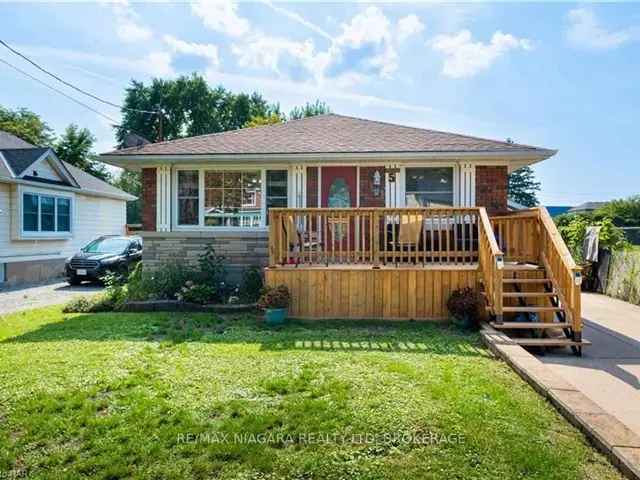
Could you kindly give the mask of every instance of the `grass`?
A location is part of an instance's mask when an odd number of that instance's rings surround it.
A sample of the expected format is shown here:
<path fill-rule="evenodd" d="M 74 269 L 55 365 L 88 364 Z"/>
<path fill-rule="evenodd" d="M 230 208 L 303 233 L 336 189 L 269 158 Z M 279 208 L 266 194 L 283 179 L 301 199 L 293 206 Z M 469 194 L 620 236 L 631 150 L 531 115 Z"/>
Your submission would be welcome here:
<path fill-rule="evenodd" d="M 464 334 L 442 326 L 423 323 L 295 322 L 277 331 L 262 327 L 255 317 L 216 317 L 206 314 L 64 314 L 56 307 L 3 316 L 0 326 L 0 478 L 76 478 L 365 479 L 592 479 L 621 478 L 615 469 L 586 443 L 585 439 L 500 361 L 493 360 L 480 345 L 477 334 Z"/>

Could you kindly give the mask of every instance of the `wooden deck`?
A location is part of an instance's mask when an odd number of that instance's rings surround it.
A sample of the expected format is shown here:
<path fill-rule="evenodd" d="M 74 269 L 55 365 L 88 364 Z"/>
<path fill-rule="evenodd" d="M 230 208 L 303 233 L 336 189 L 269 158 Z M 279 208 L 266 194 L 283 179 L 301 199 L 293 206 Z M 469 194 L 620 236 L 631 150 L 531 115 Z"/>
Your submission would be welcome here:
<path fill-rule="evenodd" d="M 537 208 L 503 216 L 489 217 L 483 207 L 475 208 L 453 208 L 271 209 L 269 216 L 269 264 L 265 273 L 267 285 L 286 284 L 292 293 L 291 316 L 310 319 L 321 318 L 433 320 L 446 319 L 449 315 L 445 304 L 452 291 L 467 286 L 479 289 L 486 299 L 487 313 L 498 327 L 508 321 L 509 331 L 518 330 L 514 323 L 522 322 L 522 329 L 534 322 L 556 323 L 567 332 L 567 345 L 580 344 L 582 327 L 580 304 L 580 272 L 545 208 Z M 532 329 L 543 333 L 549 329 L 541 327 Z"/>

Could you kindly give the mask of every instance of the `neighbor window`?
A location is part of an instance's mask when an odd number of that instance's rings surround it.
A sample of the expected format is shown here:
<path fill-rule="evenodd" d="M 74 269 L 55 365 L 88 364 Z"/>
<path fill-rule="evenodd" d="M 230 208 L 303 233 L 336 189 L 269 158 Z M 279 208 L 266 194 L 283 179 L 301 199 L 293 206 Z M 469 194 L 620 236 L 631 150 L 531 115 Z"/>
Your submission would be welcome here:
<path fill-rule="evenodd" d="M 439 167 L 435 168 L 406 168 L 406 207 L 431 207 L 452 206 L 454 197 L 453 186 L 453 168 L 447 167 Z"/>
<path fill-rule="evenodd" d="M 199 173 L 197 170 L 193 171 L 184 171 L 178 171 L 178 185 L 177 189 L 178 199 L 178 224 L 183 225 L 199 225 Z"/>
<path fill-rule="evenodd" d="M 23 228 L 24 232 L 38 233 L 71 232 L 71 200 L 68 198 L 32 193 L 24 193 L 22 198 Z"/>
<path fill-rule="evenodd" d="M 225 227 L 260 227 L 262 218 L 262 188 L 260 171 L 204 171 L 204 226 Z"/>

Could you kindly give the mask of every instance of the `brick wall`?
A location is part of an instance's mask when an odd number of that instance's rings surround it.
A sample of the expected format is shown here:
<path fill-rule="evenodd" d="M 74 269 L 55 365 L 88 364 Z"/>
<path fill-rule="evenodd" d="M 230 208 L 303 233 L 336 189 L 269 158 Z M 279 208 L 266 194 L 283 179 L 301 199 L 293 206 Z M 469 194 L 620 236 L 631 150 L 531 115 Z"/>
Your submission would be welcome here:
<path fill-rule="evenodd" d="M 197 265 L 199 255 L 203 253 L 207 245 L 212 244 L 218 254 L 226 257 L 226 264 L 229 282 L 239 282 L 246 267 L 251 266 L 266 266 L 268 262 L 268 232 L 142 232 L 144 245 L 143 254 L 143 261 L 146 268 L 154 269 L 163 264 L 178 259 L 182 264 Z"/>
<path fill-rule="evenodd" d="M 318 200 L 318 167 L 307 167 L 307 197 L 306 204 L 308 208 L 314 208 L 319 207 Z"/>
<path fill-rule="evenodd" d="M 380 167 L 360 167 L 360 207 L 385 207 L 385 195 L 384 172 L 384 168 Z M 381 178 L 381 182 L 378 196 L 374 195 L 373 177 L 376 170 L 380 172 Z"/>
<path fill-rule="evenodd" d="M 156 231 L 156 203 L 157 199 L 156 194 L 156 184 L 157 180 L 155 168 L 142 168 L 142 193 L 141 197 L 142 209 L 142 229 L 145 231 Z"/>
<path fill-rule="evenodd" d="M 478 166 L 476 169 L 476 205 L 486 207 L 487 211 L 490 215 L 499 213 L 503 213 L 507 211 L 508 170 L 506 166 Z"/>

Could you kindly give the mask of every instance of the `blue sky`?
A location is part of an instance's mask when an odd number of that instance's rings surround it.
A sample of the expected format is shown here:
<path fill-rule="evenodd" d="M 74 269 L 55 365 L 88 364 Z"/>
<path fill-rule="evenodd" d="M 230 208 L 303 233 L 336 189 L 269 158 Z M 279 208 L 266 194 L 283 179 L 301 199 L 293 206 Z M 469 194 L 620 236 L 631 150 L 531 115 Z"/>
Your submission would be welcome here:
<path fill-rule="evenodd" d="M 147 80 L 155 76 L 170 77 L 197 70 L 213 85 L 221 84 L 234 91 L 258 91 L 288 112 L 291 107 L 319 98 L 337 113 L 494 138 L 559 149 L 558 155 L 534 168 L 544 187 L 539 198 L 547 205 L 576 204 L 589 200 L 605 200 L 640 193 L 640 156 L 636 147 L 640 121 L 640 4 L 506 3 L 437 4 L 427 3 L 208 2 L 133 3 L 123 1 L 92 3 L 0 3 L 1 38 L 67 80 L 116 103 L 121 102 L 124 88 L 131 79 Z M 71 122 L 90 128 L 98 138 L 97 151 L 110 150 L 114 141 L 110 122 L 0 64 L 0 104 L 13 108 L 26 107 L 38 113 L 59 133 Z M 53 81 L 3 48 L 0 58 L 54 85 Z M 57 85 L 117 121 L 119 110 L 95 102 Z"/>

